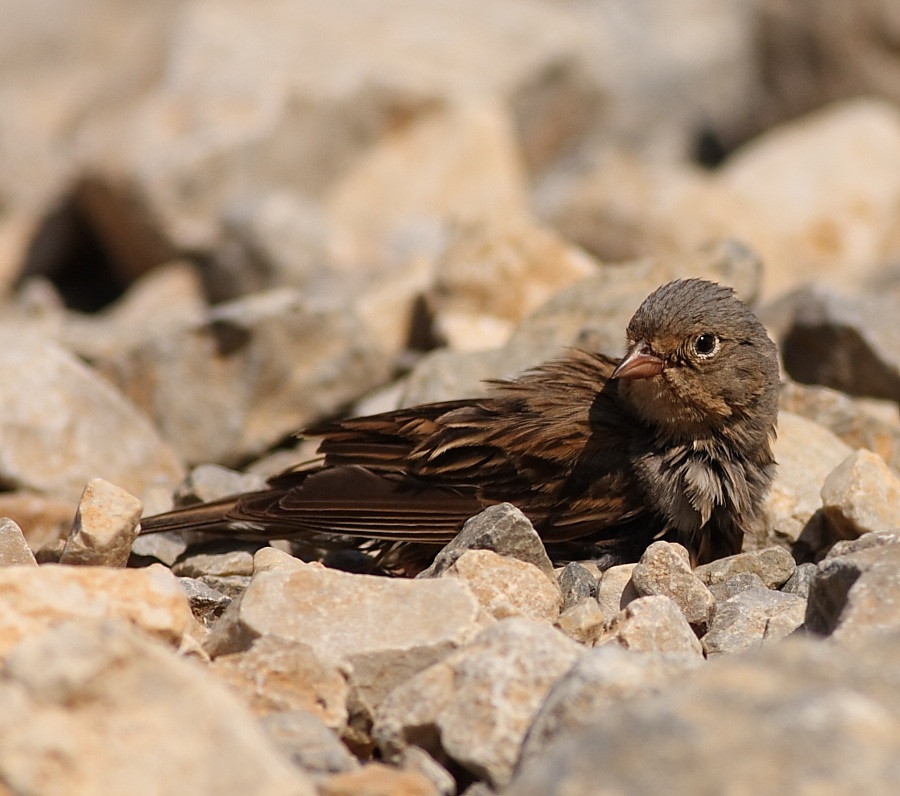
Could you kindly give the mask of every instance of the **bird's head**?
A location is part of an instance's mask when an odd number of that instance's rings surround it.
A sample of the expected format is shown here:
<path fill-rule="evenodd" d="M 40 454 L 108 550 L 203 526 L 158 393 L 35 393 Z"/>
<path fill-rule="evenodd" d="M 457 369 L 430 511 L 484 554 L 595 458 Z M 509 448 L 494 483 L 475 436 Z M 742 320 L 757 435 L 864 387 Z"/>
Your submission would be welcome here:
<path fill-rule="evenodd" d="M 645 299 L 627 326 L 627 353 L 612 375 L 624 403 L 647 423 L 673 438 L 705 437 L 730 427 L 737 418 L 750 418 L 743 433 L 771 433 L 777 411 L 778 366 L 776 349 L 759 320 L 730 288 L 700 279 L 682 279 L 663 285 Z"/>

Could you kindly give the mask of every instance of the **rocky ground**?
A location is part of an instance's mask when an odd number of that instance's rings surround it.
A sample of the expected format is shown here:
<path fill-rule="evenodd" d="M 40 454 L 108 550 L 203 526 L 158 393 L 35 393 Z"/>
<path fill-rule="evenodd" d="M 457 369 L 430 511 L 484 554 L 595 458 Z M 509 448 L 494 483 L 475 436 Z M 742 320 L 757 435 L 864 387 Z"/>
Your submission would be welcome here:
<path fill-rule="evenodd" d="M 171 0 L 137 6 L 120 0 L 70 0 L 53 4 L 14 2 L 0 29 L 0 535 L 0 794 L 315 794 L 319 796 L 720 793 L 900 793 L 900 210 L 900 15 L 884 0 L 705 0 L 618 4 L 594 0 L 459 0 L 454 3 Z M 679 545 L 654 543 L 638 563 L 600 572 L 588 561 L 555 568 L 525 517 L 506 504 L 485 511 L 415 580 L 354 574 L 292 557 L 290 545 L 252 546 L 163 536 L 135 538 L 141 514 L 249 489 L 314 450 L 291 433 L 318 419 L 479 393 L 486 378 L 512 375 L 573 345 L 621 354 L 626 321 L 651 289 L 681 275 L 728 282 L 759 311 L 783 357 L 776 483 L 741 555 L 693 569 Z"/>

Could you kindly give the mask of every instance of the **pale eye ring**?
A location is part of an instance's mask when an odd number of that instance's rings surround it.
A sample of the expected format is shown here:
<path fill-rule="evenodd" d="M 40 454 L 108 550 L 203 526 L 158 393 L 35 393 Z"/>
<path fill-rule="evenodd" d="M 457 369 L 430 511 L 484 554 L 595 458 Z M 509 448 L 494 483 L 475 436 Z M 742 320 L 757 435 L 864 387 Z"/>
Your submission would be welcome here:
<path fill-rule="evenodd" d="M 716 334 L 710 333 L 702 333 L 695 338 L 693 342 L 693 350 L 700 358 L 710 358 L 716 354 L 719 348 L 720 341 Z"/>

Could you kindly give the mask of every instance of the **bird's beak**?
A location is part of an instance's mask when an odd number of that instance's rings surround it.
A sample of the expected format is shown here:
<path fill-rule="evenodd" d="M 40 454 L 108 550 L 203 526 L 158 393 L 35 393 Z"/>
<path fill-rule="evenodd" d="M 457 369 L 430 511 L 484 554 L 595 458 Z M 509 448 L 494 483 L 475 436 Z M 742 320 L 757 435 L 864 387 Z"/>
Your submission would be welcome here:
<path fill-rule="evenodd" d="M 639 341 L 631 348 L 613 372 L 611 376 L 612 379 L 645 379 L 659 375 L 663 370 L 665 366 L 664 360 L 654 353 L 646 342 Z"/>

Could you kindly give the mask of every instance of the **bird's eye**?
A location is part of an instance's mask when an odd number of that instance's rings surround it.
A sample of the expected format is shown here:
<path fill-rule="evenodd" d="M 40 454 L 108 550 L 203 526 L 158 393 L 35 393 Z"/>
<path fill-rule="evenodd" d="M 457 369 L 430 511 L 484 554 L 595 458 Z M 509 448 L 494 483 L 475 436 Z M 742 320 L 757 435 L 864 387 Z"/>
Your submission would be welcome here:
<path fill-rule="evenodd" d="M 693 347 L 696 354 L 703 358 L 707 358 L 711 357 L 717 352 L 719 345 L 719 339 L 715 334 L 709 333 L 702 333 L 693 341 Z"/>

